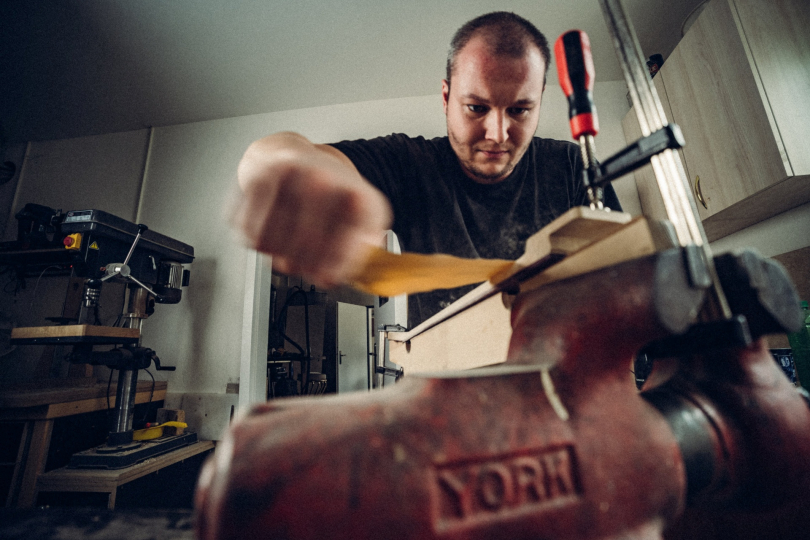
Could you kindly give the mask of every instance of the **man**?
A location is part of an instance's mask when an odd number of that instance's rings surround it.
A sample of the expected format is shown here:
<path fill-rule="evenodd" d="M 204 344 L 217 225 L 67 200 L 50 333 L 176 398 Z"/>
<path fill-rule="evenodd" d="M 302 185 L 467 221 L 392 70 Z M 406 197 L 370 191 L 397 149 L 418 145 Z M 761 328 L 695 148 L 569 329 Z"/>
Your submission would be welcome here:
<path fill-rule="evenodd" d="M 363 256 L 365 244 L 379 245 L 384 230 L 392 227 L 405 251 L 424 253 L 446 253 L 464 257 L 516 259 L 522 254 L 526 238 L 573 206 L 587 204 L 586 192 L 581 180 L 582 161 L 576 144 L 534 137 L 550 58 L 546 38 L 528 21 L 512 13 L 497 12 L 477 17 L 463 26 L 452 39 L 442 93 L 448 136 L 430 140 L 399 135 L 319 146 L 294 133 L 279 133 L 252 143 L 239 166 L 238 177 L 245 201 L 235 221 L 252 248 L 274 255 L 273 266 L 283 273 L 300 274 L 324 286 L 346 283 Z M 459 298 L 472 287 L 414 295 L 409 298 L 409 324 L 411 328 Z M 609 186 L 605 194 L 607 206 L 620 210 L 615 194 Z"/>

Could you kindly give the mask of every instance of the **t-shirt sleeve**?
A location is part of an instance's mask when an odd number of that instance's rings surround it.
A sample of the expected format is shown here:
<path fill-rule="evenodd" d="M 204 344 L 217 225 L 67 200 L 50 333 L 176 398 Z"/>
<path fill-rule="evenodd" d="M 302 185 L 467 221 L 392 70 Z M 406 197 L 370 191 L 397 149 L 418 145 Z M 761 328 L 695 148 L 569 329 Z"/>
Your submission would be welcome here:
<path fill-rule="evenodd" d="M 412 168 L 409 163 L 410 154 L 407 137 L 397 134 L 371 139 L 348 140 L 330 144 L 349 158 L 358 170 L 361 175 L 373 185 L 382 191 L 393 204 L 400 200 L 402 187 L 407 184 L 407 172 Z"/>

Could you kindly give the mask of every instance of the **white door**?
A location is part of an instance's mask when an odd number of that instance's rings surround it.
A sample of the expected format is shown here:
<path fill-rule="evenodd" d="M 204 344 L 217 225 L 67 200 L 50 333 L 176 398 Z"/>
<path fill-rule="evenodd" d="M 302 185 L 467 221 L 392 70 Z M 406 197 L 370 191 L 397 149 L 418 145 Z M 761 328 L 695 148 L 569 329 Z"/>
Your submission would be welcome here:
<path fill-rule="evenodd" d="M 366 306 L 337 302 L 337 393 L 370 390 L 369 367 L 368 332 L 368 310 Z"/>

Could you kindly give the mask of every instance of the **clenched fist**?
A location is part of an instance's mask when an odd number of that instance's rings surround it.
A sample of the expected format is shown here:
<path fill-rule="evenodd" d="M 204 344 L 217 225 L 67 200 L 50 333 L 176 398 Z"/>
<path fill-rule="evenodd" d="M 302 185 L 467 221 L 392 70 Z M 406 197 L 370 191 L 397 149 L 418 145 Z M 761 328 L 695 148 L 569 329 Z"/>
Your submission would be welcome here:
<path fill-rule="evenodd" d="M 303 276 L 314 283 L 326 287 L 342 284 L 350 280 L 361 266 L 369 245 L 380 245 L 384 232 L 391 225 L 392 215 L 390 204 L 383 194 L 364 179 L 346 156 L 333 147 L 313 144 L 302 136 L 292 133 L 278 133 L 254 142 L 248 149 L 239 164 L 238 175 L 240 198 L 232 223 L 243 235 L 249 247 L 273 256 L 273 267 L 283 273 Z"/>

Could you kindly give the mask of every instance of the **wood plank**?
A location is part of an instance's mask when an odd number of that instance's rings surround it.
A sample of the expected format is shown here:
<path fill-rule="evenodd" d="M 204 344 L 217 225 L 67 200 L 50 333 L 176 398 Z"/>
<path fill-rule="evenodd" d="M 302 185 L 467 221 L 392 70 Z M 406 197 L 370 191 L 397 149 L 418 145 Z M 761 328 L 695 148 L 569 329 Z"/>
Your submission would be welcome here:
<path fill-rule="evenodd" d="M 34 421 L 31 439 L 25 459 L 25 464 L 16 506 L 20 508 L 30 508 L 35 504 L 37 479 L 44 472 L 53 426 L 53 420 Z"/>
<path fill-rule="evenodd" d="M 19 390 L 6 390 L 0 394 L 0 411 L 5 412 L 5 409 L 15 409 L 30 408 L 47 405 L 98 398 L 105 398 L 108 392 L 108 387 L 106 383 L 96 383 L 95 385 L 71 388 L 49 388 L 38 390 L 23 389 Z M 137 392 L 149 391 L 152 387 L 152 381 L 140 380 L 137 386 Z M 165 390 L 167 386 L 167 381 L 156 381 L 155 386 L 156 391 L 160 389 Z M 111 397 L 115 395 L 115 383 L 110 388 Z"/>
<path fill-rule="evenodd" d="M 579 206 L 570 209 L 545 227 L 533 235 L 527 240 L 524 254 L 516 262 L 516 268 L 510 271 L 508 275 L 512 275 L 520 269 L 529 265 L 550 253 L 569 254 L 576 252 L 612 234 L 634 218 L 628 213 L 597 210 L 593 210 L 587 207 Z"/>
<path fill-rule="evenodd" d="M 13 329 L 11 335 L 11 340 L 20 339 L 67 338 L 88 337 L 102 337 L 136 339 L 140 337 L 140 331 L 135 328 L 128 328 L 93 325 L 62 325 L 60 326 L 22 327 Z"/>
<path fill-rule="evenodd" d="M 578 250 L 606 235 L 631 219 L 631 215 L 618 212 L 592 210 L 586 207 L 574 207 L 528 239 L 524 255 L 515 262 L 497 259 L 473 259 L 457 257 L 445 254 L 426 254 L 410 253 L 394 254 L 378 248 L 371 250 L 362 270 L 352 281 L 352 287 L 372 294 L 388 297 L 457 287 L 489 281 L 496 282 L 514 274 L 549 253 L 567 254 Z"/>
<path fill-rule="evenodd" d="M 446 308 L 407 332 L 401 333 L 390 333 L 388 338 L 397 341 L 407 341 L 478 303 L 487 299 L 500 290 L 499 285 L 533 265 L 540 263 L 551 256 L 564 256 L 582 249 L 619 230 L 634 218 L 629 214 L 592 209 L 580 206 L 572 208 L 544 227 L 527 240 L 524 253 L 510 268 L 494 276 Z"/>
<path fill-rule="evenodd" d="M 652 254 L 656 251 L 652 233 L 646 219 L 642 217 L 638 217 L 629 224 L 605 239 L 592 245 L 585 249 L 567 257 L 557 264 L 533 278 L 521 283 L 521 292 L 529 291 L 546 284 L 565 279 L 641 257 Z"/>
<path fill-rule="evenodd" d="M 46 415 L 47 418 L 55 418 L 68 416 L 101 410 L 108 409 L 108 401 L 105 396 L 104 398 L 98 398 L 50 405 Z M 160 389 L 155 388 L 154 393 L 150 390 L 139 391 L 136 395 L 135 404 L 145 403 L 150 401 L 150 396 L 152 397 L 151 401 L 160 401 L 165 399 L 166 387 Z M 109 408 L 115 407 L 116 400 L 113 394 L 109 399 Z"/>
<path fill-rule="evenodd" d="M 404 368 L 407 374 L 452 370 L 468 369 L 505 362 L 511 335 L 510 311 L 499 294 L 467 309 L 416 335 L 406 332 L 388 333 L 391 361 Z M 543 285 L 651 254 L 655 252 L 655 244 L 647 221 L 641 216 L 609 236 L 569 256 L 536 276 L 520 283 L 521 292 L 529 291 Z"/>

